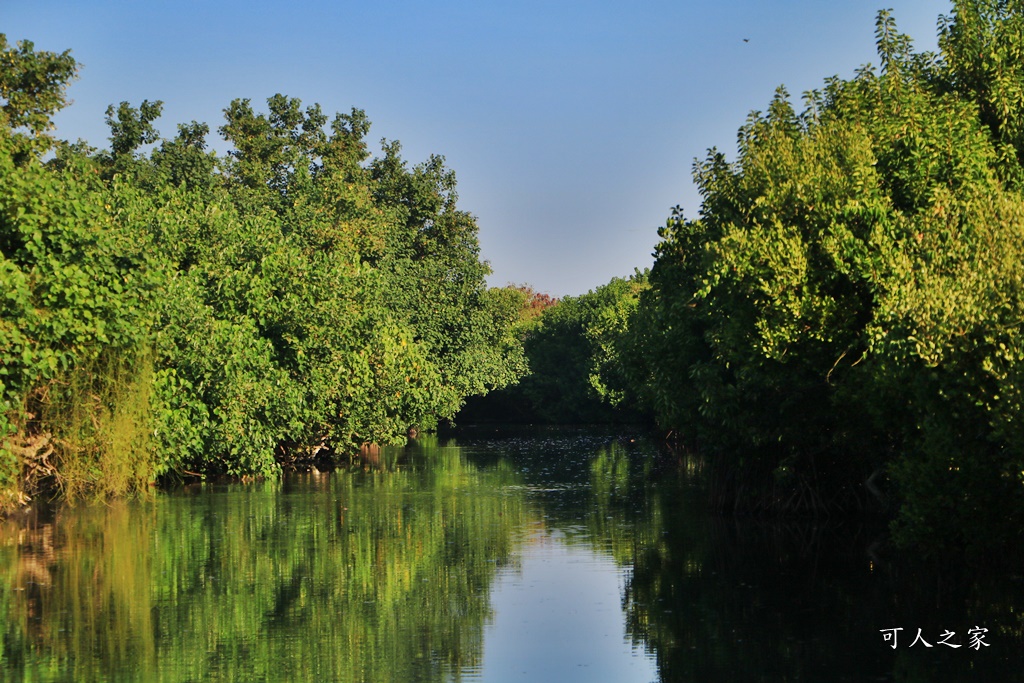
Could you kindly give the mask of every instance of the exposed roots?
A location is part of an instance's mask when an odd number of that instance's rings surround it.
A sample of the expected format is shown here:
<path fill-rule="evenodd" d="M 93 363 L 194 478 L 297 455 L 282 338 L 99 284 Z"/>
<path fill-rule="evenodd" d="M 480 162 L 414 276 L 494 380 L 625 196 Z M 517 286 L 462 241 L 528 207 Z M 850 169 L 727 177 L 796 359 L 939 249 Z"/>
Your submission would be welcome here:
<path fill-rule="evenodd" d="M 5 444 L 6 449 L 13 453 L 16 459 L 20 475 L 16 485 L 4 494 L 5 500 L 1 501 L 3 506 L 9 508 L 23 507 L 31 501 L 31 496 L 43 488 L 43 483 L 47 480 L 52 480 L 58 477 L 57 468 L 49 461 L 55 450 L 55 444 L 51 434 L 47 432 L 33 435 L 16 435 L 9 437 Z"/>

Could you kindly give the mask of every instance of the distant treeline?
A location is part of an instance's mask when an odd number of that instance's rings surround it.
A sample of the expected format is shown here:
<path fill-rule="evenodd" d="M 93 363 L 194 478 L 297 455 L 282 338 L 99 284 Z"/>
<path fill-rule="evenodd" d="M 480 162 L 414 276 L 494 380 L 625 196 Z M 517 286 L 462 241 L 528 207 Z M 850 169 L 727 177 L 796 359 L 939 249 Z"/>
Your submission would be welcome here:
<path fill-rule="evenodd" d="M 470 397 L 457 417 L 459 423 L 527 423 L 573 425 L 651 422 L 650 412 L 624 402 L 628 385 L 624 372 L 621 343 L 631 316 L 636 310 L 640 292 L 647 288 L 647 272 L 636 271 L 631 278 L 617 278 L 581 296 L 555 299 L 526 285 L 508 287 L 521 296 L 524 303 L 515 327 L 527 358 L 529 372 L 514 384 L 486 395 Z"/>
<path fill-rule="evenodd" d="M 86 491 L 116 495 L 144 488 L 159 477 L 216 474 L 269 475 L 288 459 L 403 440 L 411 428 L 426 428 L 456 413 L 466 397 L 512 383 L 526 370 L 521 345 L 511 331 L 523 302 L 517 291 L 485 287 L 488 266 L 480 259 L 475 218 L 456 206 L 455 176 L 437 156 L 411 168 L 401 157 L 398 143 L 384 141 L 382 156 L 370 159 L 365 140 L 371 123 L 357 108 L 329 119 L 319 108 L 276 94 L 261 114 L 246 99 L 230 102 L 218 132 L 232 147 L 225 157 L 207 150 L 208 125 L 195 122 L 178 126 L 177 136 L 163 139 L 154 127 L 162 102 L 109 107 L 110 149 L 52 139 L 51 116 L 65 104 L 65 88 L 78 69 L 70 53 L 37 52 L 29 41 L 12 46 L 0 35 L 0 477 L 0 508 L 16 505 L 46 486 L 72 496 Z"/>
<path fill-rule="evenodd" d="M 833 77 L 806 95 L 800 112 L 781 87 L 765 112 L 753 112 L 740 130 L 735 161 L 713 148 L 693 169 L 703 203 L 697 220 L 675 209 L 661 232 L 653 270 L 556 304 L 527 326 L 524 340 L 533 373 L 516 386 L 469 405 L 479 415 L 502 400 L 526 406 L 525 416 L 584 421 L 601 412 L 600 400 L 651 416 L 665 434 L 705 458 L 716 506 L 730 510 L 827 514 L 878 506 L 896 513 L 897 538 L 934 550 L 971 548 L 998 538 L 1019 538 L 1024 515 L 1024 71 L 1024 2 L 962 0 L 939 23 L 939 54 L 915 52 L 888 12 L 879 13 L 876 32 L 880 67 L 863 66 L 848 80 Z"/>

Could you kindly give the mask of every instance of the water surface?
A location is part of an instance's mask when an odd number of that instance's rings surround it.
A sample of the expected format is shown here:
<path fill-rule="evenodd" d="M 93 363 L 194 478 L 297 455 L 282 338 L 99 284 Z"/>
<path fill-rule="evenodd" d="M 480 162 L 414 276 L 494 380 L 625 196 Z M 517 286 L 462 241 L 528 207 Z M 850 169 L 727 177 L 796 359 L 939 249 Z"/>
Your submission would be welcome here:
<path fill-rule="evenodd" d="M 43 510 L 0 527 L 0 681 L 606 681 L 1022 681 L 1022 581 L 1012 573 L 964 581 L 960 571 L 917 574 L 885 556 L 883 526 L 848 522 L 737 520 L 707 515 L 688 464 L 641 441 L 614 435 L 556 431 L 513 434 L 494 430 L 442 441 L 430 438 L 327 473 L 289 473 L 276 482 L 203 484 L 155 494 L 151 500 Z M 967 635 L 972 627 L 986 628 L 986 647 L 970 648 Z M 883 639 L 881 629 L 902 627 L 896 649 Z M 955 631 L 956 649 L 935 644 L 945 630 Z M 910 646 L 919 628 L 925 641 Z"/>

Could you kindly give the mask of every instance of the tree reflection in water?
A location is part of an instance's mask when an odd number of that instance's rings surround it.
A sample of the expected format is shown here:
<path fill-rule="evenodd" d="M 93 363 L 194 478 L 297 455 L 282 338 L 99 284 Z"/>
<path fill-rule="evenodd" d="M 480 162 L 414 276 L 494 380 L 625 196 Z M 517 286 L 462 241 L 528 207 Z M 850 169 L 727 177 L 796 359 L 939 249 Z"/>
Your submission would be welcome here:
<path fill-rule="evenodd" d="M 291 473 L 280 480 L 248 484 L 206 484 L 155 495 L 151 501 L 66 508 L 0 524 L 0 669 L 5 680 L 63 681 L 136 680 L 156 681 L 283 680 L 407 681 L 494 680 L 484 667 L 484 634 L 496 619 L 490 594 L 497 579 L 512 572 L 538 537 L 566 548 L 543 559 L 594 557 L 589 567 L 608 566 L 620 581 L 623 633 L 656 658 L 661 681 L 902 681 L 1014 680 L 1024 671 L 1021 574 L 978 574 L 921 568 L 879 550 L 884 524 L 726 519 L 706 514 L 698 487 L 699 463 L 677 461 L 646 444 L 590 433 L 537 432 L 505 438 L 465 435 L 444 446 L 427 437 L 406 449 L 386 449 L 334 473 Z M 932 645 L 944 629 L 957 631 L 959 642 L 974 625 L 990 629 L 985 650 L 908 647 L 919 627 Z M 883 641 L 880 629 L 902 627 L 904 640 L 895 651 Z"/>
<path fill-rule="evenodd" d="M 516 476 L 508 467 L 474 468 L 454 449 L 433 449 L 428 467 L 421 454 L 406 453 L 366 472 L 288 475 L 281 481 L 247 485 L 205 485 L 157 497 L 153 501 L 61 510 L 52 519 L 38 518 L 26 524 L 6 523 L 2 533 L 0 609 L 3 617 L 3 670 L 16 680 L 288 680 L 419 681 L 444 680 L 478 664 L 483 624 L 489 613 L 488 588 L 497 569 L 510 558 L 514 529 L 523 526 L 523 503 L 502 486 Z"/>
<path fill-rule="evenodd" d="M 1018 680 L 1024 668 L 1024 620 L 1020 613 L 1024 592 L 1020 577 L 998 572 L 976 575 L 947 566 L 922 566 L 909 558 L 886 557 L 885 523 L 853 520 L 788 520 L 717 517 L 700 507 L 701 496 L 680 495 L 687 467 L 673 472 L 682 481 L 661 479 L 646 486 L 647 513 L 641 518 L 650 528 L 634 533 L 639 540 L 630 559 L 633 570 L 624 600 L 630 633 L 656 653 L 662 681 L 902 681 Z M 992 646 L 986 650 L 910 647 L 919 627 L 932 645 L 946 629 L 958 632 L 955 642 L 967 644 L 967 630 L 977 625 L 988 627 Z M 902 639 L 896 651 L 884 642 L 880 629 L 903 626 Z"/>

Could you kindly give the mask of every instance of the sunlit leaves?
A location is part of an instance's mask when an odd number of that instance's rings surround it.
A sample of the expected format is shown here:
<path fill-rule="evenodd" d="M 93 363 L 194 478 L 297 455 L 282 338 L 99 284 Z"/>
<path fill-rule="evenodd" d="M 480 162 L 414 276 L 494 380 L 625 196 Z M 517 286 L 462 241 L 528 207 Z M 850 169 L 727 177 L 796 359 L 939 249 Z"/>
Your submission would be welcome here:
<path fill-rule="evenodd" d="M 68 50 L 59 54 L 43 51 L 36 51 L 31 41 L 23 40 L 12 46 L 8 43 L 6 35 L 0 33 L 0 114 L 2 118 L 1 127 L 15 131 L 26 129 L 33 138 L 45 137 L 52 127 L 51 116 L 68 104 L 65 91 L 68 84 L 77 72 L 78 66 Z"/>
<path fill-rule="evenodd" d="M 512 383 L 524 371 L 520 341 L 510 333 L 515 316 L 485 289 L 486 264 L 480 260 L 475 218 L 457 208 L 454 174 L 437 155 L 411 169 L 390 142 L 383 158 L 369 161 L 365 139 L 370 123 L 361 109 L 337 115 L 331 124 L 317 105 L 303 107 L 297 99 L 275 94 L 259 114 L 246 99 L 230 103 L 220 132 L 234 146 L 226 159 L 206 151 L 207 124 L 181 124 L 174 140 L 161 140 L 155 126 L 162 102 L 122 103 L 107 110 L 112 149 L 98 152 L 84 143 L 60 144 L 55 158 L 42 165 L 18 128 L 39 134 L 63 100 L 63 87 L 74 71 L 71 57 L 37 53 L 28 42 L 1 54 L 7 67 L 0 90 L 6 104 L 0 150 L 0 244 L 5 297 L 0 304 L 4 387 L 1 437 L 16 429 L 22 439 L 55 427 L 16 410 L 66 372 L 89 373 L 84 363 L 103 354 L 145 354 L 155 365 L 150 381 L 153 472 L 274 474 L 282 454 L 309 454 L 330 446 L 342 453 L 368 442 L 388 443 L 404 439 L 408 429 L 453 416 L 466 397 Z M 2 483 L 13 479 L 18 465 L 6 459 Z"/>
<path fill-rule="evenodd" d="M 886 461 L 904 463 L 892 470 L 905 497 L 909 526 L 926 533 L 941 524 L 928 491 L 957 492 L 971 509 L 980 510 L 1004 473 L 1018 471 L 1024 447 L 1019 428 L 1020 341 L 1016 331 L 1024 314 L 1021 292 L 1024 233 L 1024 204 L 1014 188 L 1021 172 L 1017 159 L 1006 155 L 1007 145 L 1018 145 L 1015 121 L 1023 104 L 1004 81 L 1023 42 L 1021 10 L 1015 3 L 956 2 L 954 15 L 942 27 L 943 58 L 914 52 L 887 12 L 880 13 L 877 33 L 881 72 L 863 67 L 852 80 L 829 79 L 822 90 L 807 95 L 808 111 L 796 115 L 781 89 L 764 114 L 754 112 L 739 133 L 738 156 L 732 163 L 714 149 L 694 169 L 704 203 L 698 221 L 674 214 L 661 234 L 651 288 L 630 326 L 635 354 L 648 354 L 631 360 L 632 379 L 665 426 L 682 430 L 685 439 L 719 455 L 725 471 L 763 481 L 783 465 L 845 501 L 864 493 L 859 483 Z M 954 524 L 950 534 L 963 543 L 970 537 L 965 525 Z M 1006 510 L 1006 499 L 990 508 Z"/>

